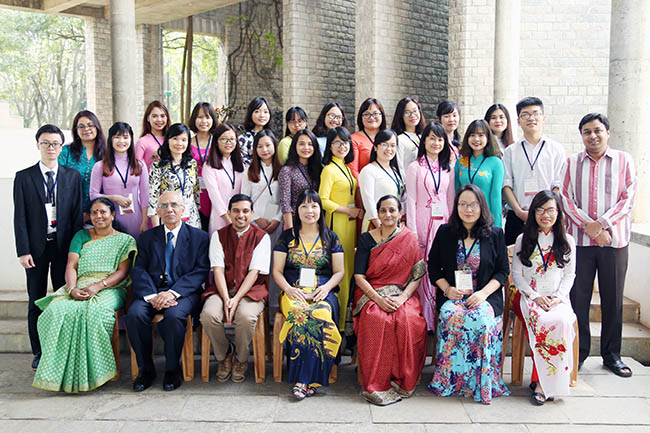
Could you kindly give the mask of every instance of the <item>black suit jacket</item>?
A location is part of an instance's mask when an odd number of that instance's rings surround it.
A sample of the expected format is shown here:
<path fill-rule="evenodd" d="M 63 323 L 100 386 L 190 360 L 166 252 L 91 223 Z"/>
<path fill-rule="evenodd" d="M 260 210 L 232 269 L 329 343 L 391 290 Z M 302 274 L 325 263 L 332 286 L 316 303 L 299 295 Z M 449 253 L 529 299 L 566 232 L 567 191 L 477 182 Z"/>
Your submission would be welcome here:
<path fill-rule="evenodd" d="M 489 237 L 480 239 L 480 261 L 477 279 L 477 289 L 483 288 L 491 279 L 495 279 L 504 285 L 509 273 L 509 266 L 504 234 L 501 228 L 493 227 Z M 430 280 L 433 286 L 438 279 L 445 278 L 449 284 L 455 285 L 455 276 L 454 272 L 457 268 L 456 256 L 458 243 L 458 238 L 452 231 L 448 224 L 443 224 L 437 232 L 429 254 L 428 270 Z M 495 317 L 503 314 L 503 294 L 501 288 L 490 295 L 487 299 L 494 311 Z M 448 300 L 440 288 L 437 288 L 436 301 L 438 310 L 444 302 Z"/>
<path fill-rule="evenodd" d="M 45 209 L 45 188 L 42 173 L 38 163 L 16 173 L 14 184 L 14 230 L 17 253 L 18 257 L 29 254 L 35 259 L 42 255 L 45 248 L 47 233 L 47 217 Z M 77 171 L 59 164 L 55 196 L 57 216 L 57 248 L 61 254 L 67 254 L 72 237 L 76 232 L 82 228 L 82 195 L 81 178 Z"/>
<path fill-rule="evenodd" d="M 209 237 L 207 233 L 181 222 L 182 226 L 179 231 L 174 252 L 172 264 L 174 271 L 175 280 L 172 286 L 164 286 L 160 277 L 165 271 L 165 250 L 166 242 L 164 226 L 160 225 L 142 233 L 137 241 L 138 252 L 132 271 L 132 287 L 134 299 L 141 299 L 145 296 L 167 290 L 173 290 L 185 297 L 200 292 L 202 283 L 207 279 L 210 267 L 208 252 L 209 248 Z"/>

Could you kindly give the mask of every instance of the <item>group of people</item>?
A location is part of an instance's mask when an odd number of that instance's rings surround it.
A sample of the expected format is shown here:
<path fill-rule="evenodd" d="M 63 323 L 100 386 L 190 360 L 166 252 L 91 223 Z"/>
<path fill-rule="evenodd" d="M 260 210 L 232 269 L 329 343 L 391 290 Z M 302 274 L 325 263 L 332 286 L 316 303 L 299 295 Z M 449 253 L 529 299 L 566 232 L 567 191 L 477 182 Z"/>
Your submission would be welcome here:
<path fill-rule="evenodd" d="M 508 391 L 501 377 L 504 287 L 510 274 L 517 289 L 512 308 L 524 322 L 534 358 L 531 401 L 537 405 L 568 392 L 576 316 L 580 335 L 580 366 L 590 352 L 589 311 L 594 275 L 598 271 L 603 320 L 601 350 L 604 366 L 623 377 L 633 374 L 620 358 L 623 289 L 637 177 L 629 154 L 608 147 L 609 123 L 603 114 L 589 113 L 578 123 L 585 150 L 567 159 L 562 146 L 544 135 L 544 104 L 536 97 L 523 98 L 517 105 L 517 122 L 524 136 L 515 142 L 509 112 L 501 103 L 490 106 L 483 119 L 472 120 L 461 140 L 459 107 L 452 101 L 443 101 L 436 110 L 437 121 L 426 123 L 416 98 L 403 98 L 397 105 L 390 129 L 380 100 L 369 98 L 360 105 L 356 121 L 359 130 L 351 135 L 343 108 L 336 102 L 325 104 L 312 130 L 305 110 L 294 106 L 286 112 L 286 136 L 278 142 L 272 130 L 272 109 L 261 96 L 249 103 L 242 131 L 218 120 L 214 108 L 206 102 L 196 104 L 187 125 L 172 123 L 163 103 L 152 101 L 145 111 L 141 136 L 134 145 L 133 128 L 120 121 L 110 127 L 107 140 L 94 113 L 82 110 L 73 120 L 73 143 L 63 146 L 64 134 L 54 125 L 45 125 L 35 134 L 42 161 L 16 174 L 14 190 L 16 248 L 21 265 L 26 269 L 29 300 L 28 319 L 36 387 L 73 392 L 93 390 L 117 374 L 110 343 L 116 311 L 131 299 L 125 319 L 129 340 L 136 354 L 139 373 L 132 386 L 136 392 L 149 388 L 156 376 L 152 355 L 152 319 L 161 313 L 158 329 L 165 343 L 164 389 L 171 391 L 181 386 L 180 357 L 188 315 L 197 315 L 210 340 L 218 365 L 217 380 L 244 381 L 255 324 L 267 304 L 278 305 L 286 319 L 278 337 L 286 347 L 291 396 L 301 401 L 328 384 L 331 368 L 340 361 L 343 340 L 355 341 L 345 325 L 349 323 L 355 334 L 364 399 L 383 406 L 412 396 L 425 361 L 428 332 L 436 334 L 435 370 L 427 389 L 440 396 L 463 395 L 485 404 Z M 235 325 L 234 345 L 227 338 L 223 324 Z M 48 270 L 55 292 L 46 297 Z"/>

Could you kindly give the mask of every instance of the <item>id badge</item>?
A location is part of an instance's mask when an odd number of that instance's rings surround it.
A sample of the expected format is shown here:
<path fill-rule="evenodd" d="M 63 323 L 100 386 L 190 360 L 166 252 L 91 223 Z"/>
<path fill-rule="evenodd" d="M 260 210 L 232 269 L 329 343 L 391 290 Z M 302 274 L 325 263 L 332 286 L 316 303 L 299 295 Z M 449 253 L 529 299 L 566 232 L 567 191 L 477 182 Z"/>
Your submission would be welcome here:
<path fill-rule="evenodd" d="M 455 271 L 455 283 L 456 283 L 455 287 L 459 290 L 466 295 L 473 293 L 473 289 L 472 274 L 470 268 L 463 268 L 463 269 Z"/>
<path fill-rule="evenodd" d="M 540 295 L 545 296 L 550 296 L 552 292 L 552 287 L 551 283 L 552 282 L 545 278 L 543 279 L 536 280 L 536 290 Z"/>
<path fill-rule="evenodd" d="M 533 178 L 526 178 L 524 181 L 524 192 L 526 196 L 532 196 L 536 195 L 539 191 L 537 181 L 537 179 Z"/>
<path fill-rule="evenodd" d="M 130 214 L 134 213 L 134 207 L 133 194 L 131 193 L 128 195 L 128 199 L 131 200 L 131 205 L 126 207 L 119 206 L 120 211 L 120 215 L 129 214 Z"/>
<path fill-rule="evenodd" d="M 431 210 L 431 218 L 438 219 L 442 219 L 443 217 L 443 208 L 442 203 L 438 202 L 436 203 L 431 203 L 430 212 Z"/>
<path fill-rule="evenodd" d="M 205 184 L 204 180 L 202 176 L 200 176 L 198 177 L 199 185 L 200 189 L 203 190 L 207 189 L 206 185 Z"/>
<path fill-rule="evenodd" d="M 316 287 L 316 269 L 307 267 L 301 267 L 300 271 L 299 284 L 300 287 Z"/>
<path fill-rule="evenodd" d="M 183 204 L 185 209 L 182 218 L 181 218 L 183 222 L 185 222 L 189 221 L 190 217 L 190 207 L 192 203 L 192 201 L 184 198 L 183 200 Z"/>
<path fill-rule="evenodd" d="M 56 226 L 56 222 L 57 216 L 56 206 L 53 206 L 52 203 L 45 203 L 47 219 L 50 225 L 50 227 L 54 227 Z"/>

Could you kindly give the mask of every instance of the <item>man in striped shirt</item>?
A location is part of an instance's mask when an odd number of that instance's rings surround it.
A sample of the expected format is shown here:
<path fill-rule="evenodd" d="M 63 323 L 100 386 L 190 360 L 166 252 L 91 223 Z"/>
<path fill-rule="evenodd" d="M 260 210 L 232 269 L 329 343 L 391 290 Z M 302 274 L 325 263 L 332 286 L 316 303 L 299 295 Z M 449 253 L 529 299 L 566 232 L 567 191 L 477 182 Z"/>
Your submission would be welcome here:
<path fill-rule="evenodd" d="M 635 201 L 637 185 L 636 173 L 631 155 L 608 146 L 609 122 L 606 116 L 596 113 L 591 113 L 584 116 L 578 125 L 585 149 L 569 158 L 563 171 L 561 195 L 568 222 L 569 233 L 575 238 L 577 247 L 576 258 L 576 277 L 570 296 L 573 309 L 578 318 L 580 350 L 579 361 L 580 366 L 589 354 L 591 340 L 589 322 L 589 312 L 595 275 L 598 271 L 602 314 L 601 351 L 604 366 L 621 377 L 629 377 L 633 373 L 620 359 L 622 328 L 622 304 L 625 278 L 628 261 L 628 247 L 631 231 L 631 212 Z"/>

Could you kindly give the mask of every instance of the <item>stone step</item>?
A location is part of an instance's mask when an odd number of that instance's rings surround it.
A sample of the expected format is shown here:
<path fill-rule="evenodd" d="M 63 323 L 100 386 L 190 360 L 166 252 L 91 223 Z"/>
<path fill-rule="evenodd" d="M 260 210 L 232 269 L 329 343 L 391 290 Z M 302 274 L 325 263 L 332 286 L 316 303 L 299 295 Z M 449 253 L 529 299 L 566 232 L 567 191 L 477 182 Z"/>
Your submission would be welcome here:
<path fill-rule="evenodd" d="M 623 323 L 621 356 L 625 356 L 632 357 L 638 361 L 645 365 L 650 365 L 650 329 L 639 323 Z M 590 356 L 600 356 L 600 350 L 601 324 L 597 322 L 595 323 L 590 323 L 591 341 Z"/>
<path fill-rule="evenodd" d="M 623 323 L 638 323 L 640 318 L 640 304 L 624 296 L 623 301 Z M 590 322 L 601 322 L 601 311 L 600 296 L 598 292 L 593 293 L 590 309 Z"/>
<path fill-rule="evenodd" d="M 21 291 L 13 290 L 12 291 L 6 290 L 0 290 L 0 320 L 15 318 L 19 318 L 26 319 L 28 304 L 28 296 L 26 290 L 19 290 Z"/>

